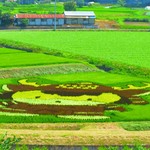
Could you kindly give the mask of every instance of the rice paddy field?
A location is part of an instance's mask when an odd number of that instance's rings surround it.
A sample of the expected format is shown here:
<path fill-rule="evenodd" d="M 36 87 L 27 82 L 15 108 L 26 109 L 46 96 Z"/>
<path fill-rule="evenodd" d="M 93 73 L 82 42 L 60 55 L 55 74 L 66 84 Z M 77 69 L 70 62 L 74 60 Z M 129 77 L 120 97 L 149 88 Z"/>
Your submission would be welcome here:
<path fill-rule="evenodd" d="M 137 29 L 149 30 L 150 28 L 149 23 L 150 19 L 149 10 L 147 10 L 142 7 L 137 6 L 135 7 L 123 7 L 119 5 L 115 4 L 108 5 L 104 4 L 104 5 L 98 3 L 94 3 L 96 4 L 89 6 L 77 7 L 76 10 L 79 11 L 94 11 L 94 12 L 96 15 L 96 25 L 101 29 L 106 29 L 106 30 L 111 28 L 114 29 L 128 29 L 135 30 L 133 29 L 139 30 Z M 4 4 L 0 3 L 0 8 L 2 11 L 2 13 L 10 13 L 12 17 L 12 19 L 14 15 L 18 13 L 37 14 L 53 14 L 54 12 L 54 3 L 40 4 L 21 5 L 8 3 L 3 5 Z M 56 6 L 57 8 L 56 10 L 57 14 L 61 14 L 65 11 L 64 10 L 63 2 L 57 2 Z"/>
<path fill-rule="evenodd" d="M 44 65 L 53 64 L 70 63 L 74 63 L 79 62 L 74 60 L 64 58 L 53 56 L 37 53 L 31 53 L 19 50 L 15 50 L 3 48 L 0 48 L 0 68 L 4 68 L 17 67 L 29 66 Z"/>
<path fill-rule="evenodd" d="M 4 32 L 0 32 L 0 39 L 5 39 L 10 40 L 13 42 L 17 41 L 26 44 L 31 44 L 39 46 L 48 48 L 50 52 L 52 50 L 57 50 L 63 53 L 67 53 L 65 52 L 71 53 L 71 55 L 80 55 L 95 58 L 98 60 L 105 61 L 112 63 L 112 64 L 116 62 L 119 64 L 125 64 L 127 65 L 150 69 L 150 65 L 149 63 L 150 59 L 149 54 L 150 56 L 150 45 L 149 40 L 150 36 L 148 32 L 100 32 L 90 31 L 92 32 L 84 31 L 66 31 L 68 32 L 62 31 L 56 32 L 48 31 L 50 32 L 40 31 L 37 32 L 31 31 L 26 32 L 22 31 L 17 31 L 13 32 L 5 31 Z"/>
<path fill-rule="evenodd" d="M 77 6 L 77 10 L 82 11 L 94 11 L 97 17 L 97 19 L 106 20 L 115 20 L 117 21 L 122 20 L 126 18 L 138 18 L 142 19 L 147 18 L 149 19 L 149 14 L 148 16 L 149 11 L 144 9 L 145 8 L 135 8 L 123 7 L 115 5 L 113 5 L 109 8 L 105 6 L 107 5 L 103 5 L 96 3 L 95 5 L 91 6 L 83 6 L 82 8 L 78 8 Z M 15 5 L 10 8 L 9 4 L 8 6 L 2 5 L 0 2 L 0 8 L 4 13 L 8 13 L 8 12 L 14 15 L 14 14 L 19 13 L 32 13 L 43 14 L 54 13 L 54 4 L 47 4 L 29 5 Z M 57 13 L 63 13 L 64 11 L 63 3 L 59 2 L 57 2 Z"/>
<path fill-rule="evenodd" d="M 100 145 L 115 144 L 119 145 L 124 143 L 131 144 L 136 140 L 145 144 L 149 144 L 150 98 L 150 80 L 149 75 L 150 71 L 149 58 L 150 53 L 149 32 L 116 32 L 76 31 L 60 31 L 56 32 L 50 31 L 1 31 L 0 34 L 0 124 L 0 134 L 3 131 L 9 131 L 9 135 L 15 134 L 19 137 L 23 137 L 22 144 L 39 144 L 39 140 L 43 139 L 40 143 L 44 145 L 52 144 L 59 145 L 61 138 L 62 144 L 82 145 L 95 144 Z M 95 137 L 95 131 L 97 134 Z"/>
<path fill-rule="evenodd" d="M 1 64 L 1 76 L 0 85 L 1 89 L 0 100 L 0 109 L 1 123 L 8 122 L 12 123 L 39 122 L 94 122 L 117 121 L 149 121 L 149 101 L 150 99 L 149 94 L 150 84 L 149 79 L 126 75 L 122 75 L 105 72 L 87 63 L 80 62 L 71 64 L 75 61 L 71 59 L 68 61 L 64 61 L 69 59 L 48 55 L 40 53 L 25 52 L 20 50 L 1 48 L 1 57 L 5 63 L 6 67 Z M 49 62 L 51 72 L 48 72 L 48 68 L 43 64 L 36 64 L 36 61 L 41 61 L 42 57 L 38 55 L 46 57 L 45 61 Z M 4 58 L 12 60 L 12 66 L 7 65 L 8 63 Z M 58 70 L 62 69 L 62 72 L 52 72 L 54 68 Z M 74 72 L 68 71 L 66 67 L 74 69 Z M 78 73 L 74 66 L 80 67 Z M 142 115 L 138 115 L 142 111 L 146 112 Z M 14 65 L 18 65 L 19 67 L 12 68 Z M 32 55 L 36 56 L 34 62 Z M 54 59 L 57 65 L 53 65 Z M 28 72 L 28 74 L 22 73 L 23 72 Z M 17 54 L 21 54 L 19 58 Z M 12 57 L 8 57 L 8 55 L 12 55 Z M 67 67 L 66 64 L 71 63 Z M 29 67 L 27 64 L 33 65 Z M 62 61 L 63 64 L 58 64 Z M 8 75 L 10 72 L 12 76 Z M 20 59 L 21 58 L 27 58 L 25 59 Z"/>

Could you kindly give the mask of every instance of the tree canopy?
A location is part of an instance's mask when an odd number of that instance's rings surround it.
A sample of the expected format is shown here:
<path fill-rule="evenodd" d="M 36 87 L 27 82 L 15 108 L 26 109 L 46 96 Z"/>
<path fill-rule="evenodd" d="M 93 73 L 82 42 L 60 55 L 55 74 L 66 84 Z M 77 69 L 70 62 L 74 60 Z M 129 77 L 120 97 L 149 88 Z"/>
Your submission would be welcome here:
<path fill-rule="evenodd" d="M 76 3 L 73 1 L 67 1 L 69 2 L 65 2 L 64 5 L 64 10 L 67 11 L 75 11 L 76 9 Z"/>

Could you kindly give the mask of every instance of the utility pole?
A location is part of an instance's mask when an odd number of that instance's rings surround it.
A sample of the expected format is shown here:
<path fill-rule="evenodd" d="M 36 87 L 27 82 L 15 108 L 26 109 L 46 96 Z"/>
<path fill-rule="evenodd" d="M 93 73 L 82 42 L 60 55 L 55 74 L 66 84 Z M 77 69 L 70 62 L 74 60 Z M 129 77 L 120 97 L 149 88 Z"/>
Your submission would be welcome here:
<path fill-rule="evenodd" d="M 54 31 L 56 31 L 56 0 L 55 0 L 54 9 Z"/>

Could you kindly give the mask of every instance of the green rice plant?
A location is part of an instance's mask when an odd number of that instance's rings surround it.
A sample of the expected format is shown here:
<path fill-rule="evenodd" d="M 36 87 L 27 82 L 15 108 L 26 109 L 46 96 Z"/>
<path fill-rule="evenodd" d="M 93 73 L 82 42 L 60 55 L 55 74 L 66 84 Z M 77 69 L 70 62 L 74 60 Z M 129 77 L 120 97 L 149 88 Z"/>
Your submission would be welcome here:
<path fill-rule="evenodd" d="M 2 79 L 1 77 L 0 82 L 0 91 L 3 91 L 2 86 L 5 84 L 18 84 L 17 80 L 18 82 L 18 79 L 16 78 L 8 78 Z"/>
<path fill-rule="evenodd" d="M 111 8 L 106 8 L 106 5 L 102 5 L 98 3 L 93 4 L 95 5 L 89 6 L 83 6 L 82 8 L 78 7 L 77 8 L 78 11 L 94 11 L 96 15 L 97 19 L 106 20 L 114 20 L 120 22 L 128 17 L 129 18 L 135 18 L 140 20 L 143 19 L 147 19 L 149 14 L 148 15 L 148 11 L 143 8 L 133 9 L 126 7 L 121 7 L 116 5 L 112 5 L 111 3 Z M 53 4 L 41 4 L 35 5 L 37 4 L 23 5 L 11 5 L 11 10 L 8 6 L 1 4 L 0 5 L 0 9 L 1 9 L 3 13 L 8 13 L 8 12 L 14 15 L 18 13 L 28 13 L 45 14 L 49 14 L 54 13 L 53 6 Z M 57 2 L 57 13 L 63 13 L 64 11 L 63 3 L 59 2 Z"/>
<path fill-rule="evenodd" d="M 38 116 L 38 114 L 34 114 L 20 113 L 16 113 L 4 112 L 0 112 L 0 116 Z"/>
<path fill-rule="evenodd" d="M 1 58 L 0 61 L 0 68 L 16 67 L 27 66 L 41 65 L 45 64 L 43 65 L 53 64 L 70 63 L 75 62 L 79 62 L 77 61 L 65 58 L 58 57 L 44 54 L 34 53 L 25 52 L 21 53 L 12 53 L 13 50 L 8 49 L 10 50 L 5 49 L 7 50 L 7 53 L 5 54 L 1 54 L 0 57 Z M 9 51 L 11 52 L 9 53 L 8 51 Z M 1 47 L 0 50 L 1 52 Z M 4 48 L 3 50 L 5 50 Z M 15 49 L 14 51 L 16 51 Z"/>
<path fill-rule="evenodd" d="M 121 25 L 120 28 L 123 29 L 136 29 L 134 30 L 139 29 L 137 30 L 142 29 L 150 29 L 150 27 L 147 23 L 147 26 L 137 25 L 131 25 L 123 24 L 125 25 Z"/>
<path fill-rule="evenodd" d="M 4 104 L 8 105 L 6 103 L 12 100 L 6 99 L 0 99 L 0 102 L 2 102 L 2 104 L 6 105 Z M 4 103 L 3 104 L 3 102 L 4 102 Z"/>
<path fill-rule="evenodd" d="M 17 102 L 13 100 L 12 103 L 15 104 L 19 104 Z"/>
<path fill-rule="evenodd" d="M 149 67 L 148 60 L 147 62 L 148 58 L 149 50 L 148 52 L 149 46 L 148 42 L 149 36 L 150 35 L 146 32 L 131 32 L 133 33 L 125 32 L 93 32 L 95 31 L 87 32 L 88 31 L 83 32 L 79 31 L 75 32 L 71 31 L 63 32 L 65 31 L 53 32 L 47 32 L 40 31 L 36 32 L 32 31 L 27 32 L 21 31 L 23 32 L 16 32 L 10 31 L 12 32 L 1 32 L 0 38 L 6 39 L 7 40 L 13 40 L 12 45 L 14 41 L 17 43 L 16 46 L 18 45 L 19 47 L 19 42 L 22 42 L 22 46 L 25 43 L 30 45 L 30 46 L 34 45 L 38 47 L 39 45 L 41 48 L 40 52 L 41 51 L 47 48 L 47 52 L 51 52 L 52 50 L 56 50 L 61 52 L 59 53 L 71 52 L 73 56 L 73 54 L 84 55 L 84 56 L 95 57 L 95 55 L 98 59 L 112 61 L 119 61 L 119 63 L 128 63 L 128 65 L 135 65 L 148 68 Z M 88 42 L 88 38 L 85 38 L 91 36 L 91 42 Z M 81 39 L 83 40 L 82 44 L 80 43 Z M 131 44 L 131 43 L 134 39 L 135 42 Z M 59 35 L 60 39 L 58 40 L 57 36 L 58 37 Z M 9 41 L 5 42 L 9 44 Z M 134 49 L 131 52 L 130 49 Z M 142 38 L 137 38 L 137 37 L 141 37 Z M 16 37 L 15 39 L 12 37 Z M 61 47 L 60 49 L 60 45 L 62 45 Z M 4 42 L 5 40 L 1 41 Z M 120 51 L 121 48 L 121 53 Z"/>
<path fill-rule="evenodd" d="M 38 79 L 40 83 L 42 79 L 44 83 L 45 79 L 46 81 L 46 83 L 53 83 L 54 81 L 54 84 L 74 83 L 78 83 L 89 82 L 97 84 L 99 84 L 111 86 L 119 86 L 125 88 L 127 87 L 124 85 L 132 84 L 136 86 L 141 86 L 145 85 L 140 83 L 149 82 L 149 79 L 126 75 L 127 74 L 122 75 L 110 73 L 104 72 L 87 72 L 85 73 L 80 73 L 64 74 L 46 75 L 42 75 L 33 80 L 28 79 L 30 80 L 28 81 L 34 81 L 38 83 Z M 86 79 L 85 77 L 86 75 Z"/>
<path fill-rule="evenodd" d="M 63 32 L 65 31 L 53 32 L 46 32 L 40 31 L 36 32 L 32 31 L 26 32 L 16 32 L 10 31 L 12 32 L 1 32 L 0 39 L 0 45 L 26 50 L 30 50 L 38 52 L 44 52 L 48 54 L 63 56 L 70 58 L 80 59 L 96 65 L 101 68 L 105 65 L 115 72 L 120 73 L 128 73 L 133 75 L 146 76 L 150 76 L 149 71 L 150 67 L 149 62 L 149 51 L 150 45 L 148 40 L 149 36 L 148 32 L 107 32 L 86 32 L 88 31 L 83 32 L 79 31 L 75 32 L 71 31 Z M 87 37 L 91 37 L 91 41 L 90 43 Z M 58 35 L 61 38 L 58 41 Z M 83 42 L 80 44 L 81 38 Z M 14 39 L 13 37 L 17 37 Z"/>
<path fill-rule="evenodd" d="M 12 95 L 13 100 L 18 101 L 24 101 L 28 102 L 29 99 L 31 99 L 33 103 L 34 98 L 35 99 L 37 99 L 36 102 L 37 104 L 39 101 L 39 103 L 43 102 L 41 100 L 45 101 L 46 99 L 47 101 L 59 99 L 65 100 L 84 101 L 88 101 L 89 98 L 92 99 L 92 102 L 99 102 L 99 104 L 112 103 L 120 100 L 120 96 L 116 95 L 118 94 L 108 93 L 103 93 L 99 95 L 89 95 L 73 96 L 63 96 L 56 94 L 46 94 L 42 92 L 39 90 L 36 90 L 32 91 L 25 91 L 17 92 Z M 40 101 L 39 100 L 35 97 L 40 96 Z"/>
<path fill-rule="evenodd" d="M 0 123 L 68 123 L 66 122 L 70 123 L 74 123 L 72 122 L 76 123 L 79 122 L 77 123 L 90 122 L 105 122 L 110 120 L 108 119 L 85 119 L 87 120 L 78 119 L 62 118 L 58 117 L 54 115 L 38 115 L 38 116 L 36 115 L 32 116 L 22 115 L 18 116 L 20 115 L 7 115 L 3 114 L 5 115 L 1 115 Z"/>
<path fill-rule="evenodd" d="M 142 83 L 145 85 L 141 86 L 135 86 L 131 84 L 128 84 L 126 88 L 117 87 L 113 87 L 114 89 L 121 90 L 125 90 L 130 89 L 128 90 L 132 89 L 130 90 L 134 89 L 132 90 L 137 89 L 145 89 L 150 88 L 150 83 Z M 138 94 L 142 96 L 143 95 L 144 95 L 144 93 L 142 94 Z M 147 94 L 146 95 L 150 94 L 148 93 L 150 92 L 146 92 Z"/>
<path fill-rule="evenodd" d="M 0 104 L 0 108 L 5 108 L 7 106 L 1 105 Z"/>
<path fill-rule="evenodd" d="M 17 102 L 21 102 L 35 105 L 41 105 L 39 104 L 50 105 L 67 105 L 65 106 L 70 105 L 79 105 L 83 106 L 86 105 L 95 106 L 99 104 L 103 104 L 105 103 L 96 102 L 88 101 L 84 101 L 68 100 L 59 98 L 45 99 L 40 99 L 42 98 L 38 99 L 32 99 L 22 98 L 18 98 L 14 100 Z"/>
<path fill-rule="evenodd" d="M 3 90 L 6 91 L 11 91 L 7 86 L 5 83 L 2 87 Z"/>
<path fill-rule="evenodd" d="M 6 106 L 9 104 L 5 101 L 3 101 L 2 104 Z"/>
<path fill-rule="evenodd" d="M 150 105 L 148 104 L 146 105 L 130 105 L 126 106 L 128 111 L 121 112 L 117 111 L 105 111 L 104 115 L 107 116 L 109 116 L 111 119 L 111 121 L 150 121 L 150 110 L 149 112 Z M 142 112 L 144 113 L 141 113 Z"/>
<path fill-rule="evenodd" d="M 88 120 L 98 120 L 102 119 L 103 120 L 104 119 L 105 121 L 105 119 L 108 120 L 109 120 L 109 117 L 107 116 L 95 116 L 81 115 L 58 115 L 58 117 L 63 118 L 75 119 Z"/>
<path fill-rule="evenodd" d="M 13 49 L 5 48 L 0 47 L 0 54 L 11 54 L 22 53 L 26 53 L 24 51 L 18 50 Z"/>
<path fill-rule="evenodd" d="M 3 106 L 2 110 L 6 110 L 15 111 L 13 112 L 17 111 L 22 112 L 22 113 L 27 111 L 23 109 L 17 109 L 4 107 Z M 8 113 L 7 115 L 9 115 Z"/>
<path fill-rule="evenodd" d="M 140 97 L 145 100 L 149 102 L 150 102 L 150 93 L 147 94 L 143 95 L 140 96 Z"/>

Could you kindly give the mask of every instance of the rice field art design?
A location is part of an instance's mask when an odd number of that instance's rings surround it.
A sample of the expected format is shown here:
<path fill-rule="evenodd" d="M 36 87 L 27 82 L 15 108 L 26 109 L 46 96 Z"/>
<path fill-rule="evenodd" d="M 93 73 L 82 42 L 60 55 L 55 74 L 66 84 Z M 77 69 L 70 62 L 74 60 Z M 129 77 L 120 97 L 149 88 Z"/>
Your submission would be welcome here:
<path fill-rule="evenodd" d="M 127 111 L 125 107 L 123 107 L 124 104 L 129 105 L 147 105 L 149 102 L 143 99 L 142 99 L 140 95 L 145 95 L 150 94 L 149 88 L 150 84 L 146 82 L 143 88 L 129 85 L 128 88 L 114 87 L 107 86 L 91 83 L 85 83 L 87 82 L 72 84 L 42 84 L 40 85 L 34 82 L 29 82 L 26 78 L 18 81 L 18 85 L 13 84 L 3 85 L 2 87 L 3 91 L 0 95 L 0 112 L 5 113 L 13 114 L 15 113 L 19 114 L 48 115 L 54 115 L 61 118 L 83 119 L 108 119 L 109 117 L 104 114 L 106 110 L 109 111 L 118 111 L 122 112 Z"/>

